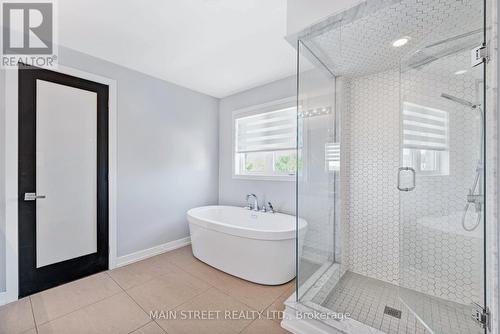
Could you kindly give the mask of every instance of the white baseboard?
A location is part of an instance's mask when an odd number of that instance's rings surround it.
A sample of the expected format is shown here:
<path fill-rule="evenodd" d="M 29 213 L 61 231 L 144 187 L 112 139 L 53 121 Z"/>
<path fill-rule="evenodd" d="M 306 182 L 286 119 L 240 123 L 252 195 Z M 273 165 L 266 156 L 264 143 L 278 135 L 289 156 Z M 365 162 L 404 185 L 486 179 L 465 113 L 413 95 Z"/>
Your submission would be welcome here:
<path fill-rule="evenodd" d="M 180 239 L 176 240 L 160 245 L 123 256 L 117 257 L 114 266 L 115 268 L 127 265 L 147 258 L 167 252 L 190 244 L 190 237 Z"/>
<path fill-rule="evenodd" d="M 7 293 L 5 292 L 0 292 L 0 306 L 3 305 L 4 305 L 8 302 L 7 299 Z"/>

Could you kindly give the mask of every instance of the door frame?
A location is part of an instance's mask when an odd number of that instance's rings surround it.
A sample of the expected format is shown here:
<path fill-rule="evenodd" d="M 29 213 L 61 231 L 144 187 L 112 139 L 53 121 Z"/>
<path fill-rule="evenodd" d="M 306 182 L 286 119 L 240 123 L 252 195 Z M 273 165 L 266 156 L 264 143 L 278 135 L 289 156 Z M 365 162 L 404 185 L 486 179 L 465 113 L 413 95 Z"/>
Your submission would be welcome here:
<path fill-rule="evenodd" d="M 5 196 L 6 200 L 5 215 L 6 261 L 6 287 L 5 298 L 0 303 L 7 303 L 17 300 L 19 291 L 18 278 L 18 201 L 18 68 L 11 70 L 6 70 L 6 102 L 5 125 Z M 108 139 L 108 152 L 109 164 L 108 168 L 109 178 L 108 188 L 109 194 L 108 204 L 109 210 L 108 222 L 109 236 L 109 269 L 115 268 L 117 255 L 116 238 L 116 198 L 117 190 L 116 186 L 117 156 L 117 97 L 116 80 L 76 69 L 59 65 L 55 72 L 77 77 L 109 86 L 109 99 L 108 116 L 109 120 Z"/>

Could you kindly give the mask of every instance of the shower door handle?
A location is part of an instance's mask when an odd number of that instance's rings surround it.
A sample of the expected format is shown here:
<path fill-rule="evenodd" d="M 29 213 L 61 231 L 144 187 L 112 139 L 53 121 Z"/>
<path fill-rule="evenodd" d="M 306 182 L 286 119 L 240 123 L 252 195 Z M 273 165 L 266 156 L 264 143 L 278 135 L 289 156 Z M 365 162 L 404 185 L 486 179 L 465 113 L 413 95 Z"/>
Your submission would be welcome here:
<path fill-rule="evenodd" d="M 415 170 L 411 167 L 401 167 L 398 169 L 397 186 L 398 190 L 408 192 L 414 190 L 416 186 L 416 174 Z M 412 185 L 409 187 L 401 187 L 401 176 L 402 172 L 411 172 L 412 174 Z"/>

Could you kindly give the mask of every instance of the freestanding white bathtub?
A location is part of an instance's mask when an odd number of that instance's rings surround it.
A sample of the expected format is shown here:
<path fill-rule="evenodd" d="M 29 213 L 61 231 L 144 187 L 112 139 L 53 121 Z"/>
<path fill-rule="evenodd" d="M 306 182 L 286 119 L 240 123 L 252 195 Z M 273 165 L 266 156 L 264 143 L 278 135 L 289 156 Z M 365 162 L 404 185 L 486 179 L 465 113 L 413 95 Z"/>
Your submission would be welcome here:
<path fill-rule="evenodd" d="M 268 285 L 277 285 L 286 283 L 295 277 L 295 254 L 296 220 L 294 216 L 277 213 L 266 213 L 253 211 L 243 208 L 228 206 L 206 206 L 192 209 L 187 212 L 187 217 L 189 224 L 193 253 L 196 258 L 218 269 L 230 274 L 256 283 Z M 301 249 L 308 222 L 299 218 L 299 249 Z"/>

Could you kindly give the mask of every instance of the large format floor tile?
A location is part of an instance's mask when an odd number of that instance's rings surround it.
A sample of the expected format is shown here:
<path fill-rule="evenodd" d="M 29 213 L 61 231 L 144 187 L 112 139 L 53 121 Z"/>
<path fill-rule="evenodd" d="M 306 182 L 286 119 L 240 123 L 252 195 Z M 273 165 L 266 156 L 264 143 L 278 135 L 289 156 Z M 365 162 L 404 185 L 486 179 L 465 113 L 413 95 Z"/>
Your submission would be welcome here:
<path fill-rule="evenodd" d="M 214 286 L 223 291 L 256 310 L 262 311 L 275 301 L 281 294 L 287 290 L 291 283 L 291 282 L 283 285 L 275 286 L 268 286 L 256 284 L 251 282 L 228 275 L 226 276 Z"/>
<path fill-rule="evenodd" d="M 161 328 L 158 324 L 152 321 L 153 322 L 151 322 L 140 328 L 132 333 L 130 334 L 166 334 Z"/>
<path fill-rule="evenodd" d="M 33 305 L 33 311 L 37 325 L 47 322 L 61 316 L 72 312 L 80 308 L 106 298 L 123 291 L 106 273 L 100 273 L 70 283 L 35 294 L 30 297 Z"/>
<path fill-rule="evenodd" d="M 282 319 L 285 308 L 284 302 L 295 292 L 295 280 L 294 282 L 289 283 L 287 288 L 270 306 L 266 309 L 266 313 L 270 319 L 274 320 L 275 322 L 280 323 Z"/>
<path fill-rule="evenodd" d="M 190 334 L 194 333 L 201 334 L 235 334 L 240 332 L 253 321 L 251 319 L 245 319 L 244 317 L 236 316 L 228 317 L 225 312 L 235 312 L 238 316 L 242 312 L 251 313 L 252 309 L 228 295 L 216 289 L 213 288 L 175 309 L 177 317 L 177 319 L 161 319 L 157 321 L 162 328 L 169 334 Z M 205 319 L 203 319 L 203 313 L 194 313 L 197 311 L 208 311 L 221 312 L 217 315 L 213 313 L 210 315 L 205 312 Z M 189 319 L 180 319 L 183 313 Z"/>
<path fill-rule="evenodd" d="M 187 265 L 193 262 L 199 261 L 193 256 L 191 246 L 186 246 L 181 248 L 180 248 L 157 256 L 158 260 L 162 260 L 167 261 L 174 264 L 183 269 Z"/>
<path fill-rule="evenodd" d="M 211 287 L 207 283 L 185 272 L 177 272 L 179 273 L 160 276 L 143 284 L 126 291 L 146 312 L 162 311 L 169 310 L 185 302 Z"/>
<path fill-rule="evenodd" d="M 194 260 L 190 261 L 183 266 L 182 269 L 187 272 L 205 281 L 213 286 L 215 286 L 221 282 L 227 274 L 210 266 L 199 260 L 193 257 Z"/>
<path fill-rule="evenodd" d="M 275 286 L 269 286 L 257 284 L 247 281 L 225 273 L 196 259 L 182 268 L 194 276 L 198 277 L 222 291 L 232 296 L 256 310 L 262 310 L 266 308 L 271 304 L 289 288 L 293 281 L 286 284 Z"/>
<path fill-rule="evenodd" d="M 0 307 L 0 334 L 187 334 L 250 334 L 254 333 L 281 334 L 286 332 L 280 327 L 278 316 L 272 320 L 259 318 L 258 311 L 266 310 L 261 316 L 268 316 L 282 310 L 282 302 L 293 292 L 294 286 L 293 282 L 278 286 L 263 286 L 240 279 L 218 270 L 196 259 L 188 246 L 113 270 L 95 275 L 35 294 L 28 298 Z M 177 319 L 167 318 L 154 319 L 150 317 L 155 311 L 172 312 L 177 315 Z M 207 312 L 211 312 L 212 319 L 206 319 Z"/>
<path fill-rule="evenodd" d="M 14 302 L 0 307 L 0 333 L 13 334 L 19 334 L 27 331 L 35 327 L 35 324 L 29 298 L 24 298 Z"/>
<path fill-rule="evenodd" d="M 37 329 L 35 328 L 33 328 L 27 331 L 22 332 L 21 334 L 37 334 Z"/>
<path fill-rule="evenodd" d="M 128 289 L 135 286 L 142 284 L 156 277 L 166 274 L 176 273 L 181 271 L 178 267 L 164 260 L 165 258 L 160 255 L 137 262 L 109 271 L 109 275 L 124 289 Z"/>
<path fill-rule="evenodd" d="M 150 321 L 149 316 L 124 292 L 85 307 L 74 312 L 44 324 L 38 327 L 38 334 L 126 334 L 142 327 Z"/>
<path fill-rule="evenodd" d="M 258 319 L 253 322 L 240 333 L 243 334 L 285 334 L 290 333 L 285 330 L 277 323 L 271 320 L 263 319 Z"/>

